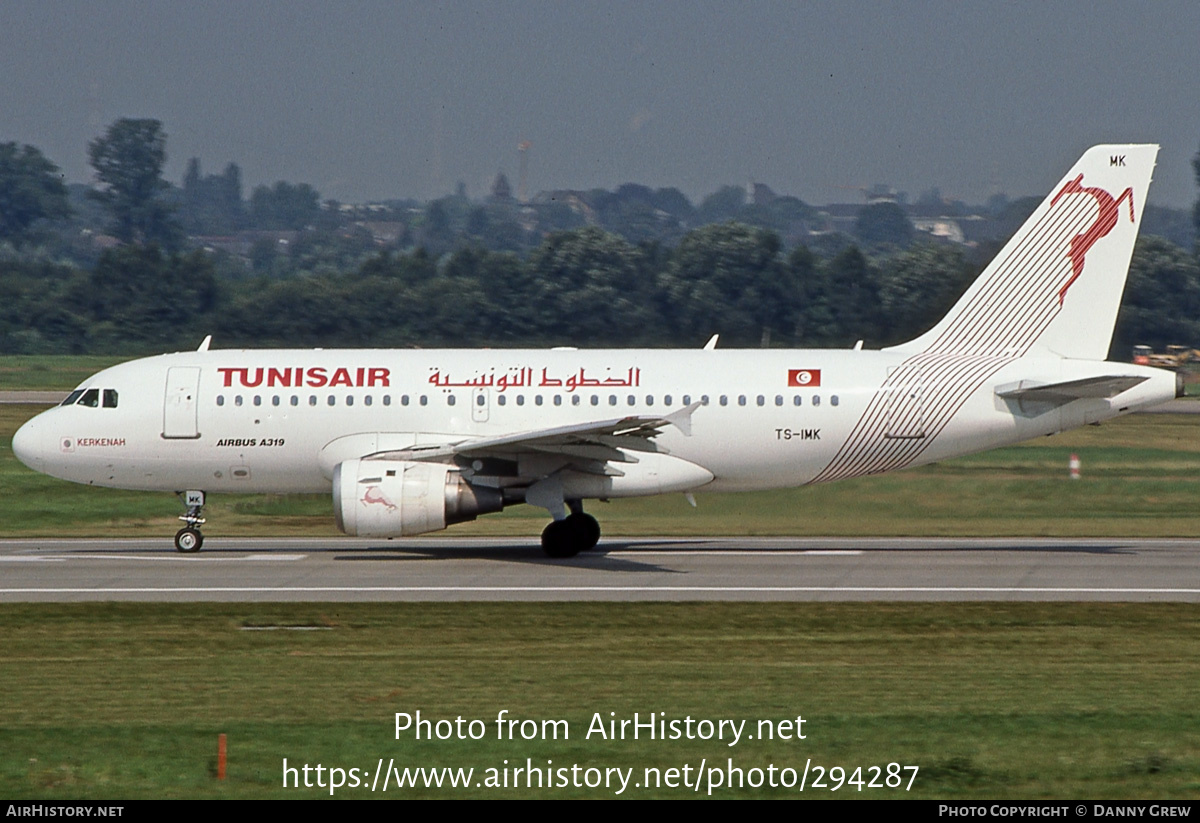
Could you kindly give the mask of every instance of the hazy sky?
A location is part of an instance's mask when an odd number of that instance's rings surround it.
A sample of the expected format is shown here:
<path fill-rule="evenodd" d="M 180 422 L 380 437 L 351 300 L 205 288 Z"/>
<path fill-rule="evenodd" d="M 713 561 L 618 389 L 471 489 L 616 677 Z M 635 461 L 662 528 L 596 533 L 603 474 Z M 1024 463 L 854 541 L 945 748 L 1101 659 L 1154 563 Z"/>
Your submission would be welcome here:
<path fill-rule="evenodd" d="M 86 144 L 119 116 L 160 118 L 168 134 L 168 178 L 180 182 L 188 157 L 199 156 L 207 174 L 237 161 L 247 186 L 284 180 L 312 183 L 326 197 L 344 201 L 445 195 L 461 180 L 472 197 L 482 196 L 500 169 L 517 185 L 517 142 L 529 139 L 529 189 L 613 187 L 625 182 L 678 187 L 696 201 L 724 184 L 756 181 L 814 203 L 857 200 L 850 188 L 886 181 L 911 195 L 936 185 L 944 194 L 977 203 L 998 190 L 1014 195 L 1045 193 L 1087 146 L 1100 142 L 1157 142 L 1162 145 L 1151 202 L 1189 207 L 1198 194 L 1190 161 L 1200 147 L 1200 2 L 714 2 L 186 2 L 72 2 L 5 0 L 0 5 L 0 140 L 34 144 L 77 183 L 89 179 Z"/>

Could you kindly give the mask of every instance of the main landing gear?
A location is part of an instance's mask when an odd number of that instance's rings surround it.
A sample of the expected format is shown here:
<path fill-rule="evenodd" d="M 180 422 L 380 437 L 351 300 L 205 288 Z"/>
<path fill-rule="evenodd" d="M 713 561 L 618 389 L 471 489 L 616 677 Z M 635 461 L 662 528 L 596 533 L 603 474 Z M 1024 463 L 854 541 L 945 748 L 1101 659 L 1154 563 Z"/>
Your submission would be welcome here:
<path fill-rule="evenodd" d="M 595 518 L 583 512 L 581 504 L 577 501 L 570 501 L 571 514 L 560 520 L 554 520 L 545 528 L 541 536 L 542 547 L 547 556 L 554 558 L 568 558 L 596 547 L 602 530 Z"/>
<path fill-rule="evenodd" d="M 203 537 L 199 527 L 207 521 L 200 515 L 205 502 L 205 492 L 190 490 L 179 494 L 187 507 L 186 514 L 178 518 L 186 524 L 175 535 L 175 544 L 176 550 L 182 553 L 193 553 L 199 551 L 203 543 Z"/>

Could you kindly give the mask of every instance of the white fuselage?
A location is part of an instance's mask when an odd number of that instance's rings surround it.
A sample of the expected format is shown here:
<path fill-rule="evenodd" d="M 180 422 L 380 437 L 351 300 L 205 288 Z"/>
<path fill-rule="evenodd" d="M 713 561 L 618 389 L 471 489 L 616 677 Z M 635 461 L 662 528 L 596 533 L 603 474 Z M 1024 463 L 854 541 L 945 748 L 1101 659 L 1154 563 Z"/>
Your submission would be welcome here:
<path fill-rule="evenodd" d="M 981 382 L 961 385 L 949 395 L 933 380 L 888 387 L 888 378 L 907 358 L 897 351 L 815 350 L 613 350 L 220 350 L 177 353 L 133 361 L 100 372 L 79 387 L 115 392 L 115 406 L 75 404 L 53 408 L 28 422 L 14 439 L 14 451 L 31 468 L 70 481 L 128 489 L 227 492 L 328 492 L 337 463 L 389 450 L 468 440 L 626 416 L 668 415 L 696 402 L 689 435 L 670 425 L 654 440 L 659 451 L 706 469 L 705 490 L 730 491 L 787 487 L 931 462 L 1013 443 L 1164 402 L 1176 394 L 1173 373 L 1133 365 L 1030 357 L 990 363 Z M 1147 378 L 1114 398 L 1085 398 L 1031 412 L 1000 399 L 996 389 L 1025 380 L 1049 383 L 1113 373 Z M 900 401 L 880 400 L 880 392 L 909 392 L 903 416 Z M 653 493 L 635 484 L 602 496 Z M 903 447 L 900 463 L 873 458 Z M 838 459 L 837 477 L 824 472 Z"/>

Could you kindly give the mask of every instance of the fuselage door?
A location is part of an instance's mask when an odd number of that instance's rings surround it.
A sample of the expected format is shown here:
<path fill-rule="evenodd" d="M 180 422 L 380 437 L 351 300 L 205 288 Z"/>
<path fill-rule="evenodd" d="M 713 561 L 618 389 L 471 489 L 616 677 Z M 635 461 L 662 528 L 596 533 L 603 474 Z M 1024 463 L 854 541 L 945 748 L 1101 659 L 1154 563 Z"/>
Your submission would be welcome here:
<path fill-rule="evenodd" d="M 471 405 L 473 422 L 487 422 L 489 418 L 489 403 L 490 405 L 489 390 L 486 388 L 477 388 L 472 391 Z"/>
<path fill-rule="evenodd" d="M 198 388 L 201 370 L 197 367 L 175 367 L 169 369 L 166 382 L 164 404 L 163 430 L 162 437 L 170 439 L 195 439 L 200 437 L 197 426 L 197 410 Z"/>

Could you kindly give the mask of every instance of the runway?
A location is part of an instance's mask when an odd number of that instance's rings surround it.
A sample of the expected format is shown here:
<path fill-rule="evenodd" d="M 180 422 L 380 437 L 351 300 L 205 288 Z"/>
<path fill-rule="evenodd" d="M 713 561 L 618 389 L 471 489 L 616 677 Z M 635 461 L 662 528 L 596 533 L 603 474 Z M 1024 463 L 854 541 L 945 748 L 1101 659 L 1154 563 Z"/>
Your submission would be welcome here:
<path fill-rule="evenodd" d="M 338 538 L 207 538 L 201 554 L 178 555 L 167 537 L 160 539 L 0 539 L 0 602 L 141 601 L 925 601 L 1087 601 L 1200 602 L 1200 539 L 1034 538 L 615 538 L 603 540 L 597 550 L 566 561 L 546 559 L 533 539 L 411 538 L 391 541 Z"/>

